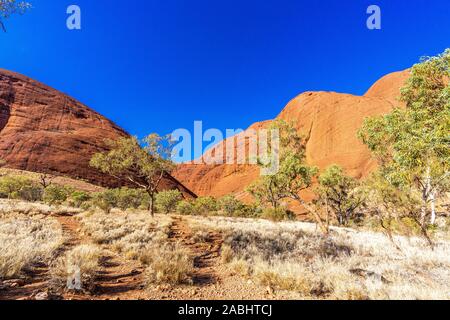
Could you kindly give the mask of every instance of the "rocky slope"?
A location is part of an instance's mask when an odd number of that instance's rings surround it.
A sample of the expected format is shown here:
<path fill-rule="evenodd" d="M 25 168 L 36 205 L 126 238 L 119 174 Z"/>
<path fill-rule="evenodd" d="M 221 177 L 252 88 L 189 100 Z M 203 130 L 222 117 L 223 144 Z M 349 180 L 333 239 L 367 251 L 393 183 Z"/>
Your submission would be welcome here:
<path fill-rule="evenodd" d="M 299 133 L 306 138 L 306 146 L 307 160 L 310 164 L 318 166 L 323 169 L 332 164 L 339 164 L 352 176 L 359 178 L 366 176 L 376 167 L 368 149 L 358 140 L 357 133 L 365 118 L 389 112 L 394 106 L 399 104 L 400 89 L 408 78 L 409 72 L 403 71 L 390 74 L 384 77 L 372 86 L 364 96 L 358 96 L 329 92 L 306 92 L 291 100 L 277 118 L 291 122 L 293 121 Z M 248 199 L 248 195 L 244 191 L 247 186 L 259 177 L 259 168 L 249 165 L 209 165 L 181 164 L 173 175 L 199 195 L 209 195 L 219 197 L 232 193 L 243 199 Z M 207 153 L 205 156 L 213 154 L 228 142 L 226 141 Z M 255 124 L 250 128 L 257 128 L 268 125 L 269 121 Z M 234 148 L 238 148 L 237 142 Z"/>
<path fill-rule="evenodd" d="M 128 135 L 125 131 L 98 113 L 70 97 L 34 80 L 19 74 L 0 69 L 0 158 L 4 159 L 10 168 L 35 172 L 46 172 L 86 180 L 98 184 L 109 186 L 116 186 L 118 182 L 88 166 L 93 154 L 106 150 L 105 140 L 123 137 Z M 163 184 L 163 188 L 177 188 L 188 194 L 192 194 L 175 179 L 168 175 Z"/>

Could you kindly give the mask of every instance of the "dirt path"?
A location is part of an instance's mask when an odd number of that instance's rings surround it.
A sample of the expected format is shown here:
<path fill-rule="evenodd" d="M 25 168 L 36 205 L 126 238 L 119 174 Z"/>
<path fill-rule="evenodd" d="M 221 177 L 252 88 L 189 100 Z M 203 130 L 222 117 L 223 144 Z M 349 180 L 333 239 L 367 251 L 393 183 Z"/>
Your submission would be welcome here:
<path fill-rule="evenodd" d="M 145 299 L 143 268 L 139 263 L 126 260 L 110 250 L 103 249 L 103 254 L 101 260 L 101 269 L 95 283 L 96 291 L 89 295 L 83 294 L 78 294 L 66 292 L 57 294 L 49 292 L 49 266 L 45 265 L 40 265 L 34 266 L 33 270 L 26 274 L 26 280 L 18 279 L 7 281 L 8 287 L 0 291 L 0 299 L 5 300 L 35 300 L 37 296 L 45 299 L 90 300 L 134 300 Z M 67 215 L 53 216 L 61 225 L 66 241 L 55 255 L 55 259 L 61 256 L 78 245 L 91 244 L 92 240 L 81 232 L 81 225 L 75 216 Z"/>
<path fill-rule="evenodd" d="M 193 286 L 155 286 L 149 288 L 149 298 L 153 299 L 172 300 L 258 300 L 273 299 L 273 295 L 264 288 L 257 285 L 248 279 L 236 274 L 230 270 L 229 266 L 222 264 L 220 258 L 223 241 L 223 235 L 215 231 L 208 230 L 204 230 L 199 233 L 190 227 L 189 217 L 185 217 L 173 216 L 173 222 L 170 229 L 169 240 L 174 243 L 179 243 L 190 251 L 194 259 Z"/>
<path fill-rule="evenodd" d="M 101 260 L 101 270 L 95 284 L 96 288 L 94 293 L 90 296 L 67 293 L 63 295 L 65 299 L 90 299 L 113 300 L 136 300 L 145 298 L 143 272 L 143 268 L 136 262 L 129 261 L 124 259 L 117 254 L 104 248 Z M 81 226 L 77 219 L 71 216 L 62 216 L 57 218 L 61 225 L 64 233 L 68 238 L 66 245 L 66 251 L 78 245 L 92 243 L 91 239 L 80 232 Z"/>
<path fill-rule="evenodd" d="M 0 300 L 26 300 L 40 292 L 45 291 L 47 287 L 48 275 L 48 267 L 45 265 L 39 265 L 34 267 L 32 271 L 26 273 L 26 278 L 15 279 L 11 279 L 7 281 L 3 281 L 3 285 L 0 281 Z"/>
<path fill-rule="evenodd" d="M 12 279 L 7 283 L 11 286 L 5 290 L 0 290 L 0 299 L 7 300 L 34 300 L 37 295 L 42 294 L 48 294 L 49 266 L 43 264 L 34 266 L 31 270 L 25 273 L 25 277 L 22 279 Z M 66 238 L 65 242 L 58 250 L 55 254 L 55 259 L 63 254 L 70 248 L 82 242 L 78 235 L 79 224 L 73 217 L 67 216 L 55 216 L 55 218 L 61 225 L 65 238 Z"/>
<path fill-rule="evenodd" d="M 193 281 L 195 286 L 202 286 L 219 282 L 221 280 L 216 271 L 216 267 L 219 265 L 220 251 L 223 242 L 221 234 L 210 232 L 201 237 L 203 239 L 198 239 L 188 225 L 187 221 L 180 217 L 174 217 L 170 235 L 169 237 L 172 242 L 177 242 L 188 248 L 194 258 L 194 268 Z"/>
<path fill-rule="evenodd" d="M 49 269 L 47 265 L 36 266 L 26 278 L 31 279 L 29 283 L 18 283 L 16 287 L 5 290 L 0 290 L 0 299 L 12 300 L 23 299 L 36 299 L 36 295 L 47 295 L 48 299 L 57 298 L 71 300 L 200 300 L 212 299 L 217 300 L 228 300 L 232 299 L 245 300 L 270 299 L 274 297 L 264 289 L 247 279 L 235 274 L 225 265 L 221 263 L 220 255 L 224 237 L 218 232 L 206 230 L 199 232 L 190 227 L 189 218 L 173 216 L 173 222 L 170 227 L 169 240 L 173 243 L 178 243 L 189 250 L 194 260 L 193 284 L 188 286 L 157 285 L 145 287 L 144 269 L 139 262 L 129 261 L 106 247 L 102 247 L 103 253 L 101 261 L 101 269 L 95 283 L 95 291 L 91 294 L 60 293 L 60 295 L 52 295 L 49 291 Z M 66 241 L 56 256 L 61 256 L 78 245 L 89 244 L 93 243 L 92 239 L 81 231 L 81 226 L 76 216 L 54 216 L 61 225 Z"/>

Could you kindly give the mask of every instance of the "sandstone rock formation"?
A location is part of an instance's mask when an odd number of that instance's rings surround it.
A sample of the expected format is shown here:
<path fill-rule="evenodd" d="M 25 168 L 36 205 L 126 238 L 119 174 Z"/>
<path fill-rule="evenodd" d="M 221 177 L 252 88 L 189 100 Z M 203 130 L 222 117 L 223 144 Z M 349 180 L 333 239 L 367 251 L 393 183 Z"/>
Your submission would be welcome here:
<path fill-rule="evenodd" d="M 390 74 L 384 77 L 372 86 L 364 96 L 358 96 L 329 92 L 307 92 L 300 95 L 288 103 L 278 118 L 294 123 L 298 131 L 306 140 L 306 151 L 308 163 L 323 169 L 330 165 L 335 164 L 341 165 L 347 173 L 359 179 L 366 176 L 377 166 L 369 151 L 357 138 L 357 133 L 365 118 L 372 116 L 388 113 L 395 106 L 399 104 L 400 89 L 408 78 L 409 70 Z M 259 177 L 259 168 L 249 165 L 209 165 L 181 164 L 173 175 L 198 195 L 208 195 L 219 197 L 232 193 L 245 200 L 250 198 L 244 191 L 247 186 Z M 253 125 L 251 128 L 266 126 L 270 121 Z M 226 142 L 219 144 L 216 149 L 223 148 Z M 208 151 L 207 155 L 218 151 Z"/>
<path fill-rule="evenodd" d="M 106 150 L 105 139 L 115 139 L 129 135 L 124 130 L 91 109 L 70 97 L 34 80 L 19 74 L 0 69 L 0 156 L 10 168 L 36 172 L 44 172 L 82 179 L 98 184 L 109 186 L 117 186 L 117 181 L 97 171 L 89 166 L 89 162 L 93 154 Z M 168 175 L 162 184 L 164 188 L 178 188 L 186 194 L 193 195 L 190 191 L 184 187 L 175 179 Z"/>

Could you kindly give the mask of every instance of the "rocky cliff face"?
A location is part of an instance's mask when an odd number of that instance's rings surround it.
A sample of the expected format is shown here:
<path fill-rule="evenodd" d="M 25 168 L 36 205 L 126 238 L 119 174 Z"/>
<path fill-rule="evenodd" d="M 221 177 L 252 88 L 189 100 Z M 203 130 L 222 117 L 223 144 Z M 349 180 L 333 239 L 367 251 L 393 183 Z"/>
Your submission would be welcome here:
<path fill-rule="evenodd" d="M 7 162 L 7 166 L 11 168 L 36 172 L 45 172 L 62 175 L 78 179 L 83 179 L 98 184 L 109 186 L 116 186 L 118 182 L 88 166 L 93 154 L 106 150 L 105 140 L 129 136 L 126 132 L 112 122 L 76 100 L 45 85 L 19 74 L 0 69 L 0 157 Z M 190 192 L 171 176 L 167 176 L 163 184 L 163 188 L 177 188 L 190 195 Z"/>
<path fill-rule="evenodd" d="M 372 86 L 364 96 L 358 96 L 329 92 L 306 92 L 291 100 L 277 118 L 294 123 L 297 130 L 306 140 L 307 163 L 318 166 L 322 169 L 334 164 L 342 166 L 348 174 L 358 178 L 366 177 L 377 166 L 369 151 L 357 138 L 357 133 L 365 118 L 388 113 L 394 106 L 399 105 L 400 89 L 408 78 L 409 72 L 405 71 L 391 74 L 384 77 Z M 244 200 L 250 198 L 244 191 L 247 186 L 259 177 L 259 170 L 256 166 L 244 165 L 207 165 L 181 164 L 173 175 L 199 195 L 210 195 L 220 197 L 232 192 Z M 270 121 L 254 125 L 250 128 L 260 127 L 268 125 Z M 216 148 L 223 148 L 222 144 Z"/>

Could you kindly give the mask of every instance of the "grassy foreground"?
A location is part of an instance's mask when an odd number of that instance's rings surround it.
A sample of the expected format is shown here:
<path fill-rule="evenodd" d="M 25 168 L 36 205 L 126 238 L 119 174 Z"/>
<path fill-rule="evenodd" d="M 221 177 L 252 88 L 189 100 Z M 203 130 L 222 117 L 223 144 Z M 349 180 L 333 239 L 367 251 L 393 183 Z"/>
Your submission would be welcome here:
<path fill-rule="evenodd" d="M 327 237 L 318 233 L 314 224 L 299 222 L 273 222 L 259 219 L 166 215 L 157 215 L 153 218 L 145 211 L 133 210 L 123 211 L 115 209 L 108 213 L 95 210 L 85 210 L 12 200 L 0 200 L 0 299 L 287 299 L 450 299 L 450 241 L 436 238 L 436 245 L 433 251 L 422 238 L 395 236 L 395 246 L 384 234 L 335 227 Z"/>

